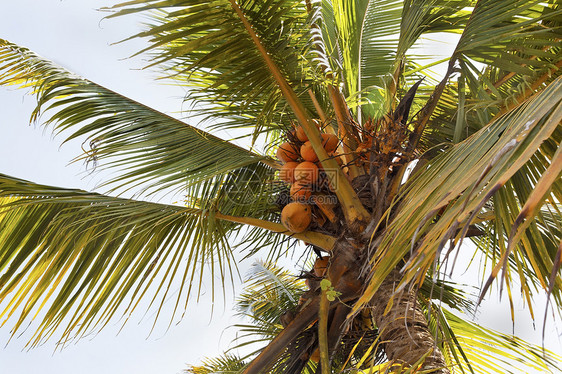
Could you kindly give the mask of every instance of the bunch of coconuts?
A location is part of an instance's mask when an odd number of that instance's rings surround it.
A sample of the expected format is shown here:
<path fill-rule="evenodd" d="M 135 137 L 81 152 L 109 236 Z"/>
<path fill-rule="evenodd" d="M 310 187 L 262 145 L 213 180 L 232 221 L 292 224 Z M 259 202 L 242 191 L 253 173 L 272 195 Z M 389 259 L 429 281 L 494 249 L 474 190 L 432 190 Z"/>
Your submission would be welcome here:
<path fill-rule="evenodd" d="M 317 206 L 326 218 L 331 221 L 335 220 L 334 208 L 335 202 L 325 198 L 325 194 L 322 190 L 326 181 L 321 176 L 323 171 L 318 157 L 314 151 L 302 127 L 297 127 L 287 134 L 287 141 L 281 144 L 277 150 L 276 155 L 283 165 L 280 171 L 280 179 L 290 184 L 290 194 L 291 202 L 282 209 L 281 216 L 281 221 L 285 228 L 294 233 L 300 233 L 306 231 L 312 222 L 312 209 L 313 205 Z M 321 133 L 323 147 L 330 157 L 337 157 L 336 152 L 339 140 L 335 134 Z M 320 121 L 315 121 L 316 125 L 320 128 Z"/>

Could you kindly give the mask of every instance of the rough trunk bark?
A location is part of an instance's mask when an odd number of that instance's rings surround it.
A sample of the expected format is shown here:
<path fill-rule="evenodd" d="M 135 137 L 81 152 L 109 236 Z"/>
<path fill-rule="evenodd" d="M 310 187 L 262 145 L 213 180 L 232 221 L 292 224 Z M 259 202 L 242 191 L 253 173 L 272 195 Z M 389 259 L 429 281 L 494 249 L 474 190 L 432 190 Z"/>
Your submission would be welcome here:
<path fill-rule="evenodd" d="M 409 367 L 416 364 L 422 357 L 427 356 L 418 369 L 440 374 L 450 374 L 443 355 L 436 343 L 433 336 L 428 327 L 426 319 L 417 300 L 415 293 L 406 289 L 401 294 L 395 295 L 395 289 L 400 280 L 400 273 L 395 269 L 389 275 L 375 294 L 371 302 L 373 317 L 379 330 L 381 344 L 388 359 L 397 365 L 392 372 L 399 372 L 405 367 Z M 393 298 L 391 307 L 386 310 L 391 298 Z"/>

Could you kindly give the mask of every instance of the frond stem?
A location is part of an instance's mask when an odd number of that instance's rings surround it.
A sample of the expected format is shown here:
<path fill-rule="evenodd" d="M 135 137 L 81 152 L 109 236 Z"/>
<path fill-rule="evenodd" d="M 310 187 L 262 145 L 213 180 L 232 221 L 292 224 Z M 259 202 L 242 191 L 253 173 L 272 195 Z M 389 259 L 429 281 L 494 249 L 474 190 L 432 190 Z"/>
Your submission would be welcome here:
<path fill-rule="evenodd" d="M 389 84 L 389 93 L 388 97 L 386 101 L 386 106 L 385 110 L 388 112 L 395 109 L 395 97 L 399 86 L 399 82 L 400 76 L 403 70 L 403 64 L 400 60 L 394 72 L 391 77 L 391 80 Z"/>
<path fill-rule="evenodd" d="M 327 123 L 328 119 L 325 113 L 319 103 L 318 100 L 311 89 L 307 89 L 312 102 L 319 116 L 322 123 L 325 124 Z M 333 130 L 330 126 L 326 126 L 328 130 Z M 331 131 L 329 132 L 333 133 L 335 132 Z"/>
<path fill-rule="evenodd" d="M 239 223 L 265 229 L 270 231 L 279 233 L 302 240 L 316 246 L 321 248 L 329 253 L 333 249 L 336 239 L 334 237 L 321 233 L 310 231 L 306 231 L 302 233 L 291 233 L 281 224 L 250 217 L 243 217 L 226 215 L 219 212 L 214 213 L 215 218 L 231 222 Z M 201 215 L 204 215 L 203 211 L 201 211 Z"/>

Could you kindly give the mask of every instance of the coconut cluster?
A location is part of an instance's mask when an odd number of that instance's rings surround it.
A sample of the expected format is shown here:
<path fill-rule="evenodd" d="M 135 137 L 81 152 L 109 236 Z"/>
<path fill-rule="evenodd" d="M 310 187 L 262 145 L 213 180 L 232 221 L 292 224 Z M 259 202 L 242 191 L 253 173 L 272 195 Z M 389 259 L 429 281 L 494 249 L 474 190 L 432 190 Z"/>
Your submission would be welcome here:
<path fill-rule="evenodd" d="M 313 216 L 317 219 L 324 220 L 333 220 L 333 207 L 329 207 L 330 203 L 326 197 L 330 189 L 319 159 L 303 129 L 299 126 L 287 134 L 287 141 L 281 144 L 277 150 L 276 156 L 283 164 L 279 175 L 280 179 L 290 185 L 290 196 L 291 202 L 284 207 L 281 214 L 281 222 L 290 232 L 297 233 L 306 231 L 313 221 Z M 333 134 L 321 133 L 323 147 L 331 157 L 337 157 L 336 151 L 339 141 L 338 137 Z M 319 210 L 319 214 L 313 214 L 313 210 Z M 320 129 L 320 122 L 316 121 L 317 125 Z M 331 205 L 336 204 L 332 201 Z M 322 212 L 327 209 L 327 212 Z"/>

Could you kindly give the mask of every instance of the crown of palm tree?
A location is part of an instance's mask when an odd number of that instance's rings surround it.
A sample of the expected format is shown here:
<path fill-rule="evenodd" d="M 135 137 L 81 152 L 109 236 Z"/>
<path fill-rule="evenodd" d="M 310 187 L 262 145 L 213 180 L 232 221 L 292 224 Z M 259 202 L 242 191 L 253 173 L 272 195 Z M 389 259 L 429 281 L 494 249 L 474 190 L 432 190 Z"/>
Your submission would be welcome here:
<path fill-rule="evenodd" d="M 560 5 L 555 1 L 489 0 L 362 0 L 358 1 L 152 0 L 128 2 L 112 6 L 110 18 L 141 12 L 150 15 L 150 26 L 135 36 L 149 39 L 150 66 L 160 70 L 163 76 L 187 87 L 187 100 L 197 103 L 211 125 L 204 131 L 62 69 L 25 48 L 0 38 L 0 84 L 31 88 L 38 101 L 31 120 L 43 115 L 55 133 L 69 139 L 84 136 L 89 147 L 80 158 L 112 172 L 101 193 L 46 186 L 0 174 L 0 300 L 5 306 L 0 315 L 4 322 L 13 321 L 13 334 L 37 317 L 41 321 L 29 343 L 34 346 L 55 335 L 64 342 L 103 327 L 116 313 L 129 315 L 145 297 L 160 311 L 172 279 L 182 279 L 173 314 L 184 310 L 207 270 L 221 278 L 223 288 L 235 274 L 238 253 L 248 257 L 260 252 L 273 260 L 300 239 L 332 257 L 323 287 L 311 287 L 307 301 L 296 307 L 300 317 L 283 329 L 244 371 L 283 370 L 285 347 L 297 344 L 317 322 L 321 365 L 341 364 L 336 357 L 344 331 L 334 321 L 350 322 L 364 311 L 383 306 L 376 321 L 384 341 L 385 308 L 405 306 L 404 292 L 428 317 L 426 331 L 433 330 L 448 366 L 456 363 L 472 372 L 471 363 L 485 364 L 480 352 L 468 358 L 465 342 L 474 335 L 498 343 L 499 349 L 507 349 L 506 340 L 433 305 L 425 287 L 444 289 L 439 280 L 467 237 L 493 268 L 480 286 L 478 303 L 496 280 L 510 292 L 516 279 L 527 301 L 539 290 L 544 290 L 557 311 L 562 310 L 561 245 L 562 102 Z M 280 212 L 289 189 L 279 178 L 280 162 L 272 156 L 282 142 L 293 139 L 293 127 L 301 128 L 310 142 L 337 206 L 328 210 L 319 203 L 308 205 L 314 212 L 314 223 L 303 232 L 291 232 L 281 223 Z M 450 58 L 435 62 L 419 44 L 423 37 L 456 34 L 459 39 Z M 211 134 L 214 130 L 239 129 L 249 145 L 246 149 Z M 347 363 L 364 368 L 383 348 L 392 365 L 396 363 L 386 343 Z M 337 157 L 327 153 L 320 134 L 336 134 L 340 143 Z M 184 195 L 182 204 L 153 203 L 149 197 L 163 193 Z M 435 80 L 430 68 L 445 62 L 444 76 Z M 429 357 L 426 353 L 407 365 L 413 370 Z M 392 293 L 383 303 L 380 298 L 390 286 Z M 137 199 L 118 197 L 133 190 Z M 535 349 L 524 344 L 517 354 Z M 553 363 L 551 358 L 542 358 L 546 368 Z"/>

